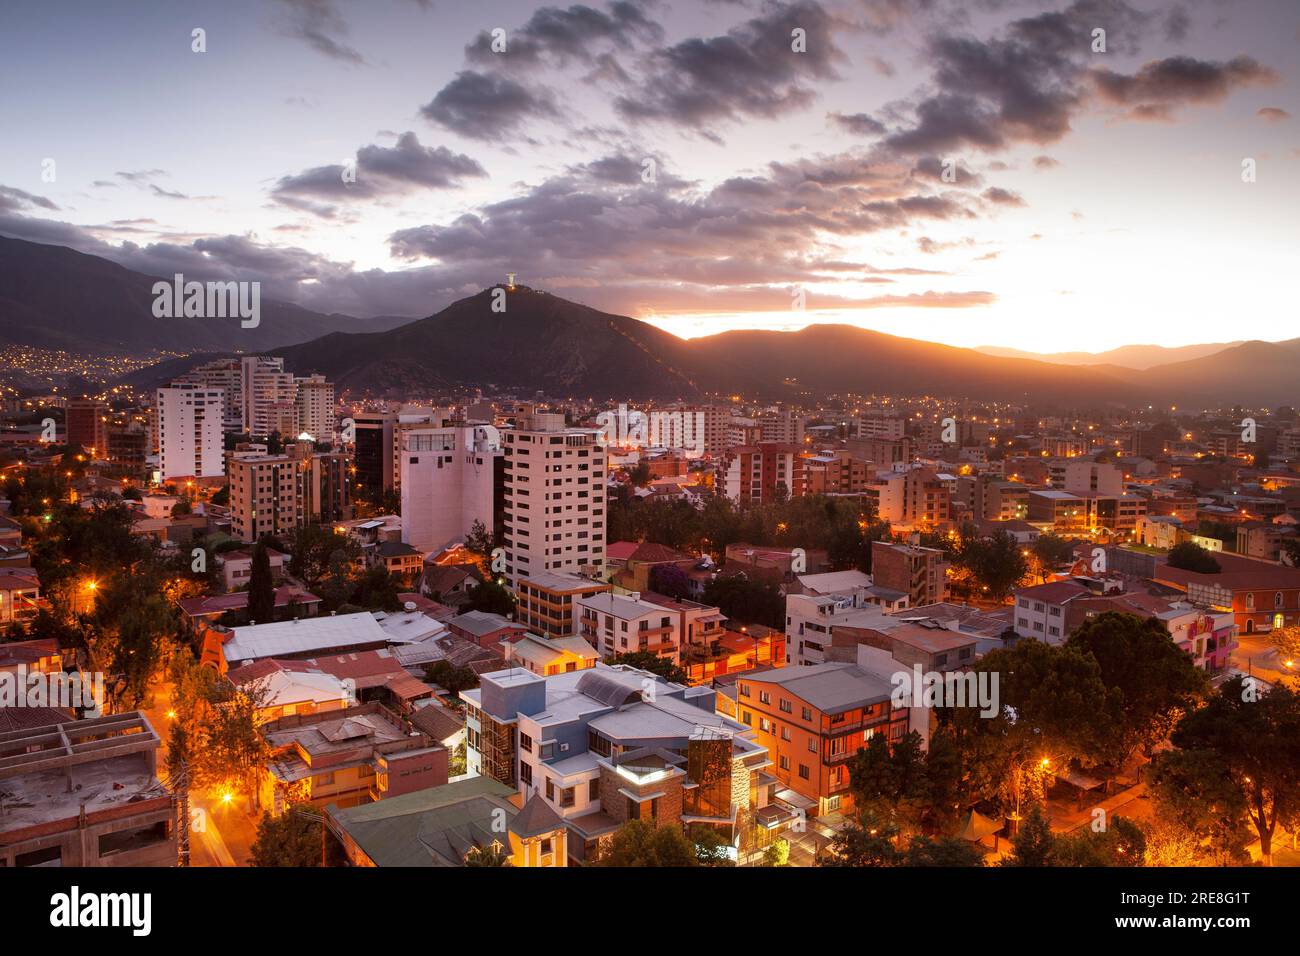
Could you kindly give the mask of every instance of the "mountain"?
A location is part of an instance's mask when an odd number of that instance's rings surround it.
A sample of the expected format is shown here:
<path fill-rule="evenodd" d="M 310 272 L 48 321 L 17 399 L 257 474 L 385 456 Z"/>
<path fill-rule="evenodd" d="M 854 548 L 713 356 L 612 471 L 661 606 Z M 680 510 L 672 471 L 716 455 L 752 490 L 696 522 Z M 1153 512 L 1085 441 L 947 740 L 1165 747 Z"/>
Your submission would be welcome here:
<path fill-rule="evenodd" d="M 256 328 L 242 328 L 239 319 L 155 318 L 153 286 L 158 281 L 172 282 L 172 277 L 153 277 L 134 272 L 100 257 L 80 253 L 65 247 L 31 242 L 0 236 L 0 342 L 91 353 L 125 353 L 145 351 L 255 351 L 306 341 L 332 331 L 391 328 L 411 320 L 397 317 L 362 319 L 340 314 L 323 315 L 288 303 L 263 298 L 260 303 L 260 322 Z M 186 276 L 197 281 L 208 277 Z"/>
<path fill-rule="evenodd" d="M 1163 365 L 1210 356 L 1241 343 L 1241 341 L 1229 343 L 1201 344 L 1169 348 L 1157 345 L 1128 345 L 1104 352 L 1094 353 L 1078 351 L 1040 354 L 1002 346 L 980 346 L 975 349 L 984 354 L 1001 357 L 1020 358 L 1064 365 L 1112 365 L 1135 370 L 1144 370 Z"/>
<path fill-rule="evenodd" d="M 404 398 L 463 385 L 556 396 L 626 399 L 698 398 L 708 392 L 795 398 L 804 393 L 855 392 L 1023 401 L 1059 407 L 1161 405 L 1300 405 L 1295 371 L 1300 355 L 1300 339 L 1282 343 L 1248 342 L 1211 354 L 1142 371 L 1113 365 L 1071 366 L 984 354 L 980 351 L 903 338 L 847 325 L 813 325 L 794 332 L 739 330 L 685 341 L 630 317 L 604 312 L 520 285 L 505 295 L 505 312 L 492 311 L 497 290 L 490 288 L 454 303 L 435 315 L 383 332 L 330 334 L 276 351 L 296 373 L 323 372 L 342 388 Z M 177 375 L 197 358 L 173 360 L 144 369 L 122 381 L 149 387 Z"/>

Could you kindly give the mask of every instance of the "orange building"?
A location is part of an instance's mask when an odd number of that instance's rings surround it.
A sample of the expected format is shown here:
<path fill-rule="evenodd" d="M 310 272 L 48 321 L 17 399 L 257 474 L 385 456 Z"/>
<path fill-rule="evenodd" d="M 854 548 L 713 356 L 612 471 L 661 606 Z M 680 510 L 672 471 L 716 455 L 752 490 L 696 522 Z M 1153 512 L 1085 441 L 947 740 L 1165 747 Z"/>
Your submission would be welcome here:
<path fill-rule="evenodd" d="M 891 704 L 891 682 L 848 663 L 831 662 L 807 667 L 787 667 L 744 676 L 737 679 L 737 699 L 740 722 L 755 729 L 755 742 L 767 748 L 774 765 L 771 769 L 782 785 L 804 799 L 809 815 L 818 816 L 851 810 L 847 762 L 877 734 L 887 734 L 892 745 L 908 732 L 909 711 Z"/>

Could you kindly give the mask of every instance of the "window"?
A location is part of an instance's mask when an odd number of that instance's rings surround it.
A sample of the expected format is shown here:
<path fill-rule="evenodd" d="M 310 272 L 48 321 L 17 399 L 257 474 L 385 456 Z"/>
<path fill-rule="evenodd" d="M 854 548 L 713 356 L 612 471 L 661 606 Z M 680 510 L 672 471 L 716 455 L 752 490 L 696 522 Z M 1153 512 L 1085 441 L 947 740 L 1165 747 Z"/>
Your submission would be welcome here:
<path fill-rule="evenodd" d="M 782 698 L 779 702 L 779 709 L 784 713 L 792 713 L 792 704 L 788 699 Z"/>
<path fill-rule="evenodd" d="M 523 783 L 530 786 L 532 785 L 532 769 L 531 765 L 525 762 L 521 762 L 520 767 L 520 777 Z"/>
<path fill-rule="evenodd" d="M 799 778 L 806 780 L 810 778 L 809 770 L 808 766 L 804 764 L 799 764 Z"/>
<path fill-rule="evenodd" d="M 766 691 L 760 691 L 759 696 L 760 702 L 763 704 L 770 704 L 770 693 Z"/>
<path fill-rule="evenodd" d="M 812 714 L 811 709 L 805 706 L 801 710 L 802 719 L 805 721 L 812 721 Z"/>
<path fill-rule="evenodd" d="M 519 735 L 519 745 L 521 750 L 531 753 L 532 751 L 532 738 L 527 734 L 521 732 Z"/>
<path fill-rule="evenodd" d="M 593 802 L 599 800 L 600 796 L 599 791 L 599 778 L 589 780 L 588 801 Z"/>
<path fill-rule="evenodd" d="M 553 801 L 555 797 L 553 780 L 548 777 L 545 782 L 545 791 L 547 799 Z"/>
<path fill-rule="evenodd" d="M 807 747 L 809 752 L 816 753 L 818 750 L 818 740 L 814 737 L 810 737 L 807 742 Z"/>
<path fill-rule="evenodd" d="M 782 755 L 778 757 L 779 768 L 782 770 L 789 771 L 790 767 L 789 757 Z"/>

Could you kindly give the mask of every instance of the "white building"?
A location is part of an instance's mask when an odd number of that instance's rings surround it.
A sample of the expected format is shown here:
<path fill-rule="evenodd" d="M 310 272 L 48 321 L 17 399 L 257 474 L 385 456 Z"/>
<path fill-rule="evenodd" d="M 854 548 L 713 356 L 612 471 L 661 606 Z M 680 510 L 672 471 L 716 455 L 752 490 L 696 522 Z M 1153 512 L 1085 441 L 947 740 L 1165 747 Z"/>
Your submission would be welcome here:
<path fill-rule="evenodd" d="M 297 432 L 306 433 L 316 442 L 333 442 L 335 434 L 335 386 L 318 373 L 310 376 L 295 378 L 296 396 Z"/>
<path fill-rule="evenodd" d="M 830 660 L 825 651 L 831 646 L 834 627 L 867 628 L 884 632 L 903 623 L 886 613 L 886 608 L 876 603 L 870 591 L 855 590 L 849 593 L 820 595 L 790 594 L 786 596 L 786 659 L 791 664 L 808 666 L 825 663 Z"/>
<path fill-rule="evenodd" d="M 499 435 L 490 425 L 454 425 L 443 427 L 410 428 L 401 431 L 400 482 L 402 525 L 402 541 L 422 551 L 432 551 L 464 539 L 477 519 L 491 532 L 494 521 L 494 464 L 502 454 Z"/>
<path fill-rule="evenodd" d="M 540 413 L 518 415 L 516 427 L 501 432 L 505 457 L 505 549 L 506 569 L 511 587 L 516 589 L 519 579 L 545 570 L 600 578 L 605 566 L 607 453 L 593 430 L 566 428 L 563 415 Z"/>
<path fill-rule="evenodd" d="M 647 652 L 679 662 L 681 640 L 678 631 L 678 617 L 669 608 L 643 600 L 637 592 L 626 595 L 606 592 L 578 599 L 579 634 L 603 656 Z"/>
<path fill-rule="evenodd" d="M 174 384 L 157 390 L 156 418 L 157 422 L 161 478 L 165 480 L 181 477 L 200 477 L 219 476 L 223 474 L 223 424 L 225 393 L 223 389 L 189 384 Z"/>
<path fill-rule="evenodd" d="M 277 414 L 277 406 L 294 405 L 296 400 L 295 376 L 285 371 L 282 357 L 244 356 L 241 361 L 241 379 L 244 428 L 252 437 L 266 437 L 274 431 L 280 431 L 285 438 L 296 434 L 296 429 L 284 434 L 282 415 Z"/>
<path fill-rule="evenodd" d="M 758 420 L 762 441 L 779 443 L 798 446 L 803 444 L 805 435 L 805 422 L 801 413 L 789 410 L 781 411 L 771 410 L 763 413 Z"/>

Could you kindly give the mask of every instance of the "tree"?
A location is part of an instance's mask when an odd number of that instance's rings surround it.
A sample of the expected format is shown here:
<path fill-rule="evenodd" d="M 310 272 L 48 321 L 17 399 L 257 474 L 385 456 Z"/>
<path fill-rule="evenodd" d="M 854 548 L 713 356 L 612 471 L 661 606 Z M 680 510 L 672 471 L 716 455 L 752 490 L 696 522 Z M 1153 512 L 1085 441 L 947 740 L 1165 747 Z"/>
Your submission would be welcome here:
<path fill-rule="evenodd" d="M 1073 557 L 1073 546 L 1070 541 L 1051 533 L 1040 534 L 1030 548 L 1031 555 L 1037 567 L 1039 579 L 1045 582 L 1049 574 L 1061 566 L 1069 563 Z"/>
<path fill-rule="evenodd" d="M 378 564 L 366 569 L 358 578 L 348 602 L 367 610 L 398 611 L 403 607 L 398 596 L 400 592 L 400 582 L 392 576 L 387 567 Z"/>
<path fill-rule="evenodd" d="M 704 825 L 698 825 L 691 828 L 690 839 L 693 843 L 696 857 L 701 866 L 723 867 L 736 865 L 729 854 L 731 846 L 723 837 L 716 828 Z"/>
<path fill-rule="evenodd" d="M 838 867 L 895 866 L 899 864 L 902 855 L 895 845 L 899 830 L 894 825 L 878 820 L 869 810 L 860 814 L 857 822 L 845 824 L 838 830 L 829 847 L 829 851 L 818 859 L 818 866 Z"/>
<path fill-rule="evenodd" d="M 679 600 L 688 596 L 691 585 L 690 576 L 676 564 L 660 564 L 652 567 L 649 579 L 651 591 Z"/>
<path fill-rule="evenodd" d="M 729 618 L 736 622 L 751 624 L 759 624 L 776 629 L 783 629 L 785 616 L 785 601 L 778 587 L 772 583 L 749 579 L 744 573 L 716 578 L 706 586 L 703 597 L 703 603 L 717 607 Z"/>
<path fill-rule="evenodd" d="M 1222 569 L 1219 563 L 1210 552 L 1191 541 L 1184 541 L 1174 546 L 1167 555 L 1166 561 L 1169 566 L 1198 573 L 1209 574 L 1219 573 Z"/>
<path fill-rule="evenodd" d="M 193 510 L 192 505 L 188 499 L 182 498 L 173 505 L 170 512 L 172 517 L 175 518 L 192 514 Z"/>
<path fill-rule="evenodd" d="M 783 838 L 777 838 L 765 849 L 763 857 L 763 867 L 784 867 L 789 866 L 790 843 Z"/>
<path fill-rule="evenodd" d="M 1005 531 L 997 531 L 990 537 L 986 538 L 978 536 L 963 540 L 958 556 L 958 563 L 967 569 L 992 600 L 1002 602 L 1010 591 L 1029 573 L 1028 563 L 1020 545 L 1012 535 Z"/>
<path fill-rule="evenodd" d="M 1280 659 L 1284 662 L 1300 659 L 1300 626 L 1291 625 L 1280 628 L 1273 628 L 1269 633 L 1269 642 L 1277 649 Z"/>
<path fill-rule="evenodd" d="M 1300 696 L 1283 686 L 1275 686 L 1265 694 L 1240 675 L 1224 683 L 1204 707 L 1184 716 L 1170 738 L 1176 750 L 1158 755 L 1152 767 L 1157 786 L 1167 799 L 1173 799 L 1184 811 L 1197 796 L 1210 803 L 1205 810 L 1212 813 L 1215 832 L 1230 835 L 1235 821 L 1244 816 L 1258 837 L 1264 862 L 1271 865 L 1272 839 L 1279 819 L 1287 819 L 1300 797 Z M 1197 815 L 1204 825 L 1204 812 Z"/>
<path fill-rule="evenodd" d="M 1180 716 L 1195 707 L 1209 692 L 1209 679 L 1172 640 L 1164 624 L 1155 618 L 1143 619 L 1128 613 L 1106 612 L 1085 621 L 1069 638 L 1067 645 L 1085 650 L 1098 662 L 1102 681 L 1110 693 L 1119 692 L 1116 711 L 1119 718 L 1119 733 L 1115 739 L 1114 763 L 1123 763 L 1139 745 L 1148 751 L 1167 736 Z"/>
<path fill-rule="evenodd" d="M 983 855 L 975 845 L 958 837 L 941 837 L 913 836 L 902 858 L 902 865 L 914 867 L 983 867 Z"/>
<path fill-rule="evenodd" d="M 515 608 L 515 599 L 509 589 L 493 580 L 489 580 L 470 589 L 466 609 L 498 614 L 504 617 L 513 615 Z"/>
<path fill-rule="evenodd" d="M 635 487 L 643 487 L 649 484 L 652 478 L 650 466 L 647 461 L 637 461 L 639 462 L 628 471 L 629 482 Z"/>
<path fill-rule="evenodd" d="M 441 659 L 425 666 L 425 681 L 441 686 L 450 693 L 457 694 L 461 691 L 475 688 L 479 686 L 479 678 L 473 669 L 467 666 L 457 666 L 445 659 Z"/>
<path fill-rule="evenodd" d="M 467 854 L 463 864 L 468 867 L 512 867 L 511 857 L 500 843 L 493 843 L 486 846 L 475 846 Z"/>
<path fill-rule="evenodd" d="M 1146 839 L 1143 830 L 1136 824 L 1119 816 L 1112 816 L 1103 829 L 1097 830 L 1087 827 L 1053 837 L 1052 865 L 1079 867 L 1135 867 L 1144 865 L 1146 857 Z"/>
<path fill-rule="evenodd" d="M 676 664 L 670 659 L 649 651 L 638 651 L 609 656 L 605 659 L 605 663 L 611 665 L 626 665 L 647 671 L 674 683 L 684 684 L 688 682 L 688 676 L 685 670 Z"/>
<path fill-rule="evenodd" d="M 320 811 L 308 804 L 290 805 L 279 817 L 267 813 L 262 816 L 257 825 L 256 837 L 251 847 L 252 856 L 251 865 L 255 867 L 321 867 L 324 819 Z"/>
<path fill-rule="evenodd" d="M 874 734 L 866 746 L 855 753 L 848 762 L 850 784 L 855 806 L 903 831 L 917 831 L 928 803 L 929 790 L 922 737 L 913 730 L 891 746 L 885 734 Z"/>
<path fill-rule="evenodd" d="M 1055 844 L 1048 820 L 1036 803 L 1023 821 L 1012 841 L 1012 851 L 1003 861 L 1003 866 L 1030 867 L 1040 867 L 1053 865 Z"/>
<path fill-rule="evenodd" d="M 611 867 L 692 867 L 700 865 L 695 849 L 679 826 L 671 825 L 659 826 L 635 819 L 624 824 L 610 839 L 598 855 L 595 865 Z"/>
<path fill-rule="evenodd" d="M 222 782 L 246 792 L 252 792 L 257 774 L 264 766 L 272 750 L 261 730 L 263 720 L 261 716 L 269 695 L 264 682 L 254 682 L 237 687 L 227 684 L 215 684 L 211 693 L 204 723 L 202 759 L 205 765 L 205 774 L 210 780 Z"/>
<path fill-rule="evenodd" d="M 273 581 L 268 549 L 264 542 L 260 541 L 253 547 L 249 585 L 248 613 L 250 622 L 264 624 L 274 622 L 276 593 Z"/>

